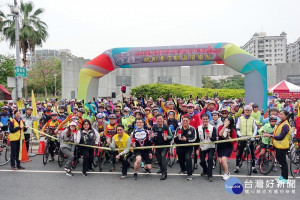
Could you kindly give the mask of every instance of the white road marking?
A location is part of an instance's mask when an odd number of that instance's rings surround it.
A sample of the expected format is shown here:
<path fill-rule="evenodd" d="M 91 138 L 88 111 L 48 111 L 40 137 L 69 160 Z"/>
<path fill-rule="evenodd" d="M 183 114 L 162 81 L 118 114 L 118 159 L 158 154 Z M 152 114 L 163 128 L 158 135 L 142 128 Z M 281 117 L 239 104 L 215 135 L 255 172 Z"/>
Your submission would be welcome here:
<path fill-rule="evenodd" d="M 65 173 L 65 171 L 55 171 L 37 170 L 18 170 L 14 171 L 10 170 L 6 170 L 2 169 L 0 172 L 4 172 L 19 173 Z M 241 175 L 231 175 L 231 177 L 244 178 L 276 178 L 279 176 L 261 176 L 257 175 L 253 176 Z M 88 172 L 86 173 L 95 174 L 103 174 L 108 175 L 110 174 L 119 175 L 122 173 L 120 172 Z M 168 173 L 168 176 L 186 176 L 186 174 Z M 149 175 L 153 175 L 158 176 L 162 174 L 153 173 L 149 174 L 150 173 L 139 173 L 137 174 Z M 81 172 L 79 171 L 72 171 L 72 173 L 77 174 L 81 174 Z M 215 177 L 221 177 L 224 175 L 212 175 Z M 200 174 L 193 174 L 193 176 L 200 176 Z M 128 174 L 133 175 L 133 172 L 128 172 Z M 300 179 L 300 177 L 295 177 L 298 179 Z M 289 176 L 289 178 L 294 178 L 290 176 Z"/>

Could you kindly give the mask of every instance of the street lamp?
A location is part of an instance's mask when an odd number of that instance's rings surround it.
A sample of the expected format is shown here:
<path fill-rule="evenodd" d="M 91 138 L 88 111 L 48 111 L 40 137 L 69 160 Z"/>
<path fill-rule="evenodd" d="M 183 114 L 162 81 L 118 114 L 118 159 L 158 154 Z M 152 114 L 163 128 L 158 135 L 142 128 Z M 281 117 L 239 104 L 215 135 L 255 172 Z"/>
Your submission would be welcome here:
<path fill-rule="evenodd" d="M 55 72 L 54 76 L 55 80 L 55 99 L 56 97 L 56 80 L 57 74 Z"/>

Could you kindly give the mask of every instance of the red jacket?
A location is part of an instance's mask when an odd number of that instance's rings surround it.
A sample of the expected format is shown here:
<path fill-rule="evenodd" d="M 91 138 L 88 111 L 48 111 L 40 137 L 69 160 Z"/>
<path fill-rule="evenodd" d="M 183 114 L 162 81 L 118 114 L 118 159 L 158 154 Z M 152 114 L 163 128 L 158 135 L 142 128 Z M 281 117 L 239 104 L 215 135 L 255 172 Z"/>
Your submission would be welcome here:
<path fill-rule="evenodd" d="M 190 121 L 189 125 L 193 127 L 197 130 L 198 126 L 202 125 L 202 121 L 199 114 L 194 114 L 190 120 Z M 189 116 L 189 114 L 185 114 L 184 116 Z"/>

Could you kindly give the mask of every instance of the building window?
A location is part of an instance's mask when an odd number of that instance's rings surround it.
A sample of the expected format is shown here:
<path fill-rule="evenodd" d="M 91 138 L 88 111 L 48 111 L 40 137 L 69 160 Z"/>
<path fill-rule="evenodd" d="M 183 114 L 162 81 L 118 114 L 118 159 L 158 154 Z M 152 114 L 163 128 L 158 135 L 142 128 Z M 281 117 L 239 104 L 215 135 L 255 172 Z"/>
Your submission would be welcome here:
<path fill-rule="evenodd" d="M 118 86 L 122 86 L 120 85 L 125 84 L 127 86 L 131 86 L 131 76 L 121 76 L 117 75 L 116 78 L 116 85 Z"/>
<path fill-rule="evenodd" d="M 172 84 L 172 76 L 158 76 L 157 82 L 159 83 L 168 84 Z"/>

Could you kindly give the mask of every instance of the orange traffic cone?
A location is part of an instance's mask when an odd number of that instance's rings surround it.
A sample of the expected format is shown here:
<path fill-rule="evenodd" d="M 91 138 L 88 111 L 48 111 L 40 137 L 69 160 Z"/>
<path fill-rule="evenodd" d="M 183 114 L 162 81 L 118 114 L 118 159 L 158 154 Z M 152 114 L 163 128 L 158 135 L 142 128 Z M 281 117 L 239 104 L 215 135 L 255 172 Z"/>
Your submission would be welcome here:
<path fill-rule="evenodd" d="M 26 162 L 30 162 L 32 160 L 29 160 L 28 153 L 27 154 L 26 144 L 24 140 L 22 147 L 22 157 L 21 161 L 22 163 Z"/>
<path fill-rule="evenodd" d="M 45 143 L 42 139 L 39 144 L 39 147 L 37 155 L 43 155 L 44 154 L 45 144 Z"/>

